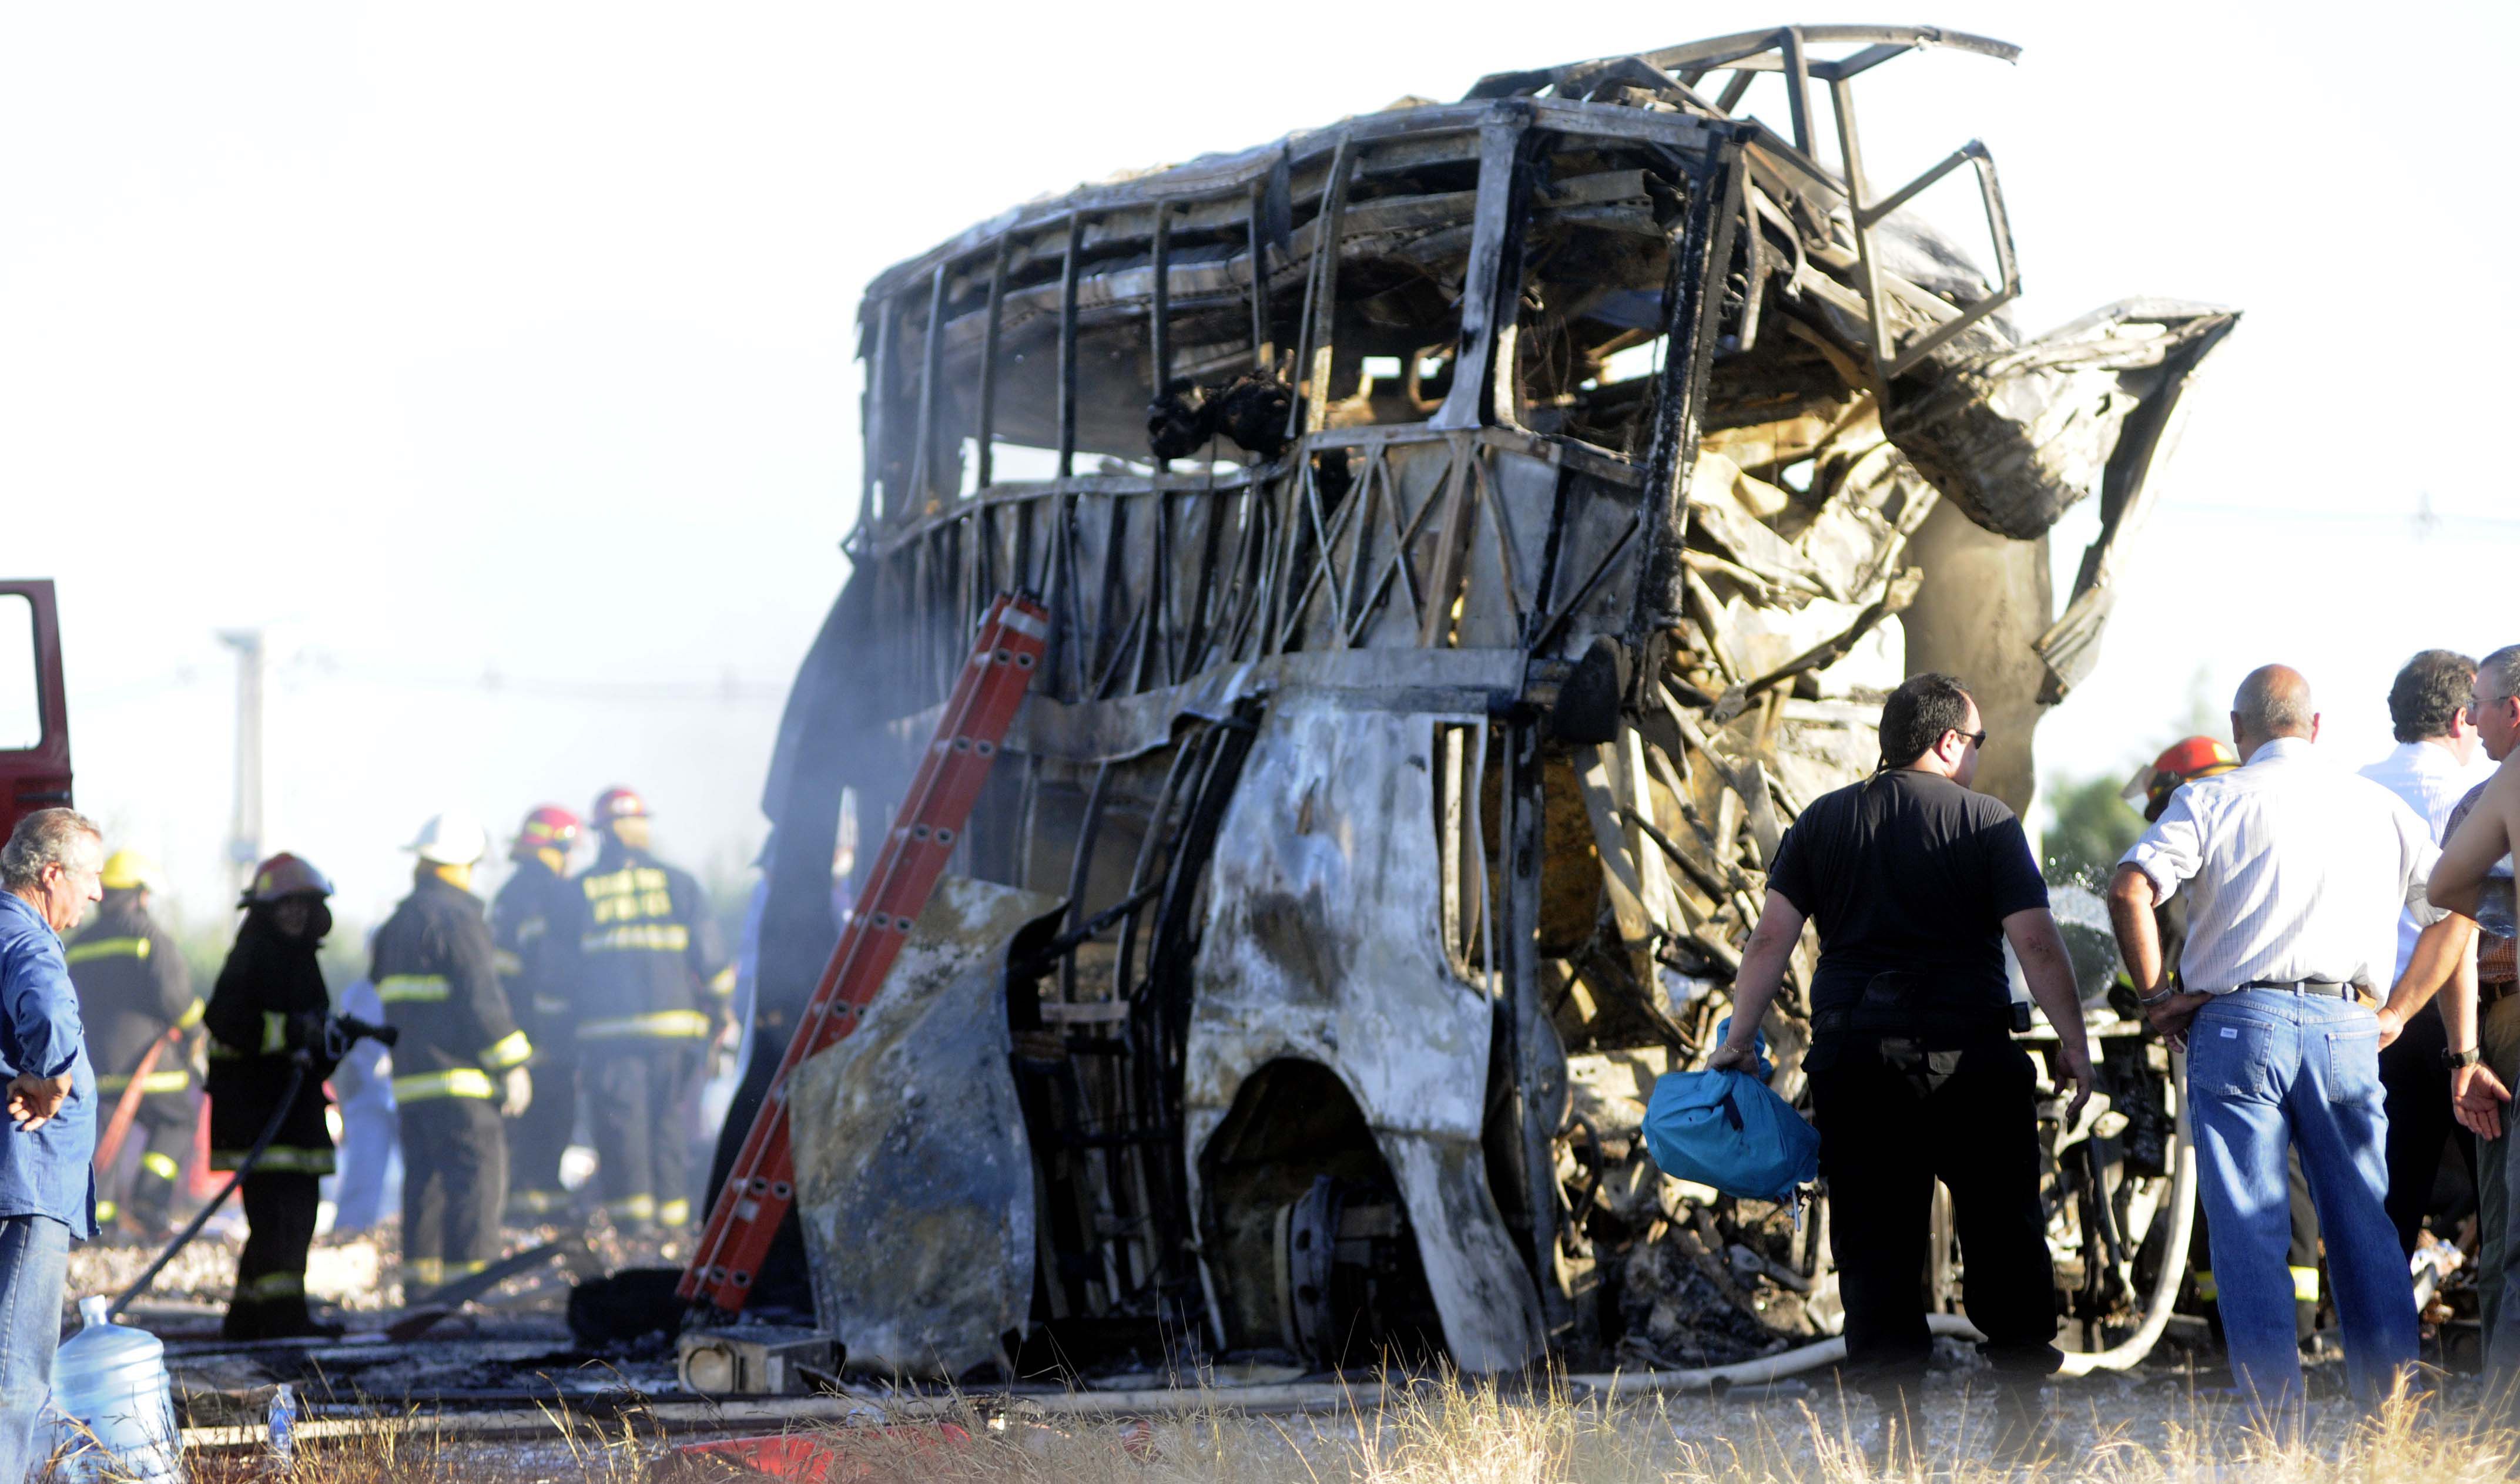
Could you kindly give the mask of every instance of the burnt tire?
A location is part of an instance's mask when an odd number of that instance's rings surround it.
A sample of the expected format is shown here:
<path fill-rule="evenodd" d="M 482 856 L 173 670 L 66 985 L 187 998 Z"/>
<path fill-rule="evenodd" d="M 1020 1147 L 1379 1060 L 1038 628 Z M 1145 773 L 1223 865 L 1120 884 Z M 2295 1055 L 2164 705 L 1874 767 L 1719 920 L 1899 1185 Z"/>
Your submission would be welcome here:
<path fill-rule="evenodd" d="M 628 1268 L 578 1283 L 571 1291 L 567 1307 L 567 1322 L 572 1337 L 581 1348 L 595 1350 L 652 1339 L 669 1340 L 679 1331 L 687 1304 L 674 1292 L 683 1273 L 680 1268 Z"/>

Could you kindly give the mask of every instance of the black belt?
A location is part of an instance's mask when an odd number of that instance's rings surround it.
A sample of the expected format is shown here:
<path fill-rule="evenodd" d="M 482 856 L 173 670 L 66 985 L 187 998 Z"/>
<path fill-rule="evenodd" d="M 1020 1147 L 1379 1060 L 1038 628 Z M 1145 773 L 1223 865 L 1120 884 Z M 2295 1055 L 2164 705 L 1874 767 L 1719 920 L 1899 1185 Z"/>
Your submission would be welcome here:
<path fill-rule="evenodd" d="M 2304 979 L 2292 981 L 2250 981 L 2237 986 L 2236 991 L 2263 990 L 2344 999 L 2358 998 L 2358 986 L 2350 981 L 2331 981 Z"/>
<path fill-rule="evenodd" d="M 2480 1009 L 2491 1006 L 2520 991 L 2520 983 L 2505 980 L 2481 982 L 2478 986 L 2478 999 Z"/>
<path fill-rule="evenodd" d="M 1858 1033 L 1868 1035 L 1976 1038 L 1985 1036 L 2007 1037 L 2013 1029 L 2008 1005 L 2001 1010 L 1944 1010 L 1899 1016 L 1859 1015 L 1858 1007 L 1833 1007 L 1816 1011 L 1811 1017 L 1814 1037 Z"/>

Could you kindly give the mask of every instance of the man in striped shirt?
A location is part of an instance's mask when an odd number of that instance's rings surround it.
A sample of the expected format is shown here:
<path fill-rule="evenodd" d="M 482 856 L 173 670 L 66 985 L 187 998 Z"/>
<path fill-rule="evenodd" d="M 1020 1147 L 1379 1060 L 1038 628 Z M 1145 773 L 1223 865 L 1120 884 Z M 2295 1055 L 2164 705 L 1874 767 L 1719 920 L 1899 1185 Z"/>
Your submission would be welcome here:
<path fill-rule="evenodd" d="M 2242 768 L 2186 784 L 2119 864 L 2109 900 L 2122 954 L 2154 1025 L 2188 1050 L 2188 1097 L 2227 1343 L 2241 1391 L 2271 1410 L 2297 1407 L 2303 1394 L 2288 1263 L 2287 1151 L 2298 1147 L 2323 1231 L 2352 1386 L 2366 1401 L 2381 1397 L 2417 1353 L 2411 1282 L 2386 1212 L 2385 1118 L 2379 1049 L 2443 982 L 2466 945 L 2464 926 L 2424 900 L 2437 850 L 2428 826 L 2382 787 L 2323 762 L 2313 746 L 2319 724 L 2306 679 L 2286 666 L 2263 666 L 2241 684 L 2229 718 Z M 2175 984 L 2162 961 L 2153 908 L 2184 890 L 2191 919 Z M 2396 921 L 2403 906 L 2427 923 L 2386 1007 L 2371 1008 L 2396 960 Z"/>
<path fill-rule="evenodd" d="M 2388 755 L 2361 769 L 2361 775 L 2384 786 L 2425 821 L 2437 842 L 2446 838 L 2447 820 L 2458 800 L 2485 773 L 2477 758 L 2479 736 L 2469 717 L 2469 694 L 2477 664 L 2463 654 L 2432 649 L 2411 657 L 2393 680 L 2387 700 L 2397 744 Z M 2458 1156 L 2473 1173 L 2475 1155 L 2466 1132 L 2454 1123 L 2445 1053 L 2449 1048 L 2439 1007 L 2427 1006 L 2410 1016 L 2402 1035 L 2382 1053 L 2381 1065 L 2388 1118 L 2389 1210 L 2404 1251 L 2412 1256 L 2449 1143 L 2455 1142 Z M 2401 914 L 2392 981 L 2410 961 L 2422 923 L 2409 912 Z"/>

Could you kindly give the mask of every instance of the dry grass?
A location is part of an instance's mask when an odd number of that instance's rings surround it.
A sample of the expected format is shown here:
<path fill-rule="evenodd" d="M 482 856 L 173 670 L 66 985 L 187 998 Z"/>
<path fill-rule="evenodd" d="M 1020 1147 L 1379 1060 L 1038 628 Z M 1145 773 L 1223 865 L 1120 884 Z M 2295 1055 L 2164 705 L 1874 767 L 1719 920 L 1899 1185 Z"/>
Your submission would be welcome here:
<path fill-rule="evenodd" d="M 1935 1393 L 1921 1416 L 1921 1445 L 1900 1467 L 1874 1474 L 1866 1461 L 1883 1426 L 1868 1405 L 1813 1394 L 1760 1405 L 1653 1397 L 1608 1403 L 1557 1394 L 1521 1395 L 1482 1382 L 1449 1381 L 1419 1385 L 1379 1404 L 1298 1417 L 1246 1417 L 1229 1410 L 1230 1394 L 1212 1391 L 1209 1409 L 1187 1417 L 1140 1420 L 1058 1418 L 1038 1407 L 958 1407 L 950 1439 L 932 1423 L 813 1432 L 838 1461 L 826 1478 L 882 1484 L 1848 1484 L 1876 1479 L 1942 1484 L 2221 1484 L 2237 1480 L 2315 1484 L 2476 1484 L 2512 1477 L 2520 1437 L 2461 1400 L 2399 1398 L 2370 1419 L 2338 1406 L 2320 1410 L 2291 1441 L 2279 1441 L 2222 1399 L 2194 1395 L 2164 1405 L 2161 1388 L 2105 1382 L 2051 1391 L 2057 1443 L 2041 1463 L 2009 1468 L 1989 1459 L 1985 1415 L 1961 1392 Z M 305 1484 L 645 1484 L 664 1446 L 652 1427 L 636 1421 L 575 1425 L 556 1440 L 527 1445 L 452 1440 L 392 1424 L 357 1438 L 300 1440 L 291 1481 Z M 195 1484 L 236 1484 L 283 1477 L 267 1458 L 239 1453 L 187 1460 Z M 713 1465 L 672 1472 L 675 1481 L 745 1477 Z"/>
<path fill-rule="evenodd" d="M 2401 1397 L 2367 1421 L 2339 1408 L 2281 1442 L 2223 1401 L 2191 1397 L 2173 1410 L 2153 1401 L 2112 1416 L 2136 1398 L 2133 1387 L 2054 1391 L 2058 1439 L 2040 1463 L 2010 1467 L 1991 1460 L 1986 1413 L 1962 1394 L 1938 1395 L 1924 1411 L 1921 1448 L 1901 1451 L 1903 1465 L 1877 1474 L 1867 1460 L 1883 1427 L 1868 1404 L 1813 1396 L 1753 1408 L 1695 1399 L 1576 1400 L 1562 1394 L 1518 1398 L 1488 1384 L 1454 1382 L 1422 1387 L 1373 1408 L 1300 1418 L 1243 1417 L 1226 1411 L 1138 1423 L 1058 1421 L 1017 1412 L 993 1421 L 968 1414 L 969 1443 L 945 1449 L 919 1435 L 866 1431 L 824 1435 L 853 1467 L 832 1476 L 981 1484 L 1847 1484 L 1875 1479 L 1961 1484 L 2023 1479 L 2048 1484 L 2199 1484 L 2239 1479 L 2335 1484 L 2405 1480 L 2453 1484 L 2508 1478 L 2515 1459 L 2515 1434 L 2457 1408 Z"/>

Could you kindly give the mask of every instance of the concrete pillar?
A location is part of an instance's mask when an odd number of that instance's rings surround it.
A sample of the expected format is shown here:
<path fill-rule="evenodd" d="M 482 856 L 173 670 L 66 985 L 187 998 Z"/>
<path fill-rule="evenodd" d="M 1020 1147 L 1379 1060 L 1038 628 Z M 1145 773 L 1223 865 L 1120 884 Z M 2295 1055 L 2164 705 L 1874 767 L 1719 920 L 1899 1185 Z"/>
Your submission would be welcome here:
<path fill-rule="evenodd" d="M 2036 702 L 2047 671 L 2031 646 L 2053 620 L 2048 540 L 2017 541 L 1987 532 L 1945 501 L 1925 519 L 1910 543 L 1907 560 L 1927 572 L 1918 598 L 1902 615 L 1908 674 L 1941 671 L 1958 676 L 1977 702 L 1990 739 L 1982 753 L 1974 787 L 2007 803 L 2037 835 L 2030 810 L 2036 783 L 2032 735 L 2046 710 Z"/>

